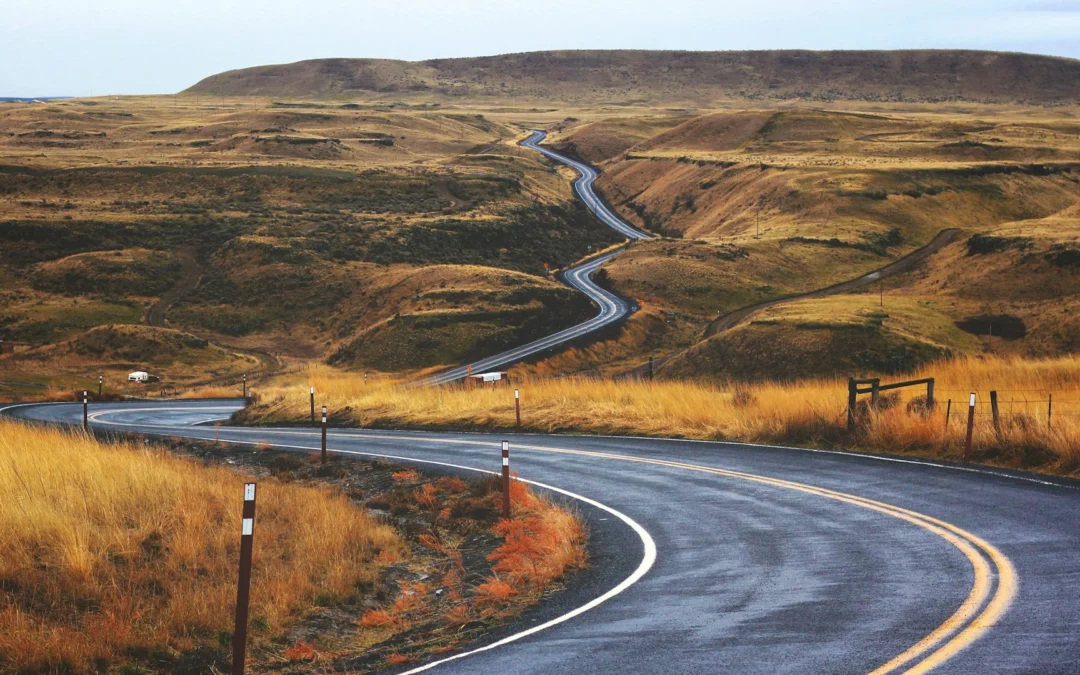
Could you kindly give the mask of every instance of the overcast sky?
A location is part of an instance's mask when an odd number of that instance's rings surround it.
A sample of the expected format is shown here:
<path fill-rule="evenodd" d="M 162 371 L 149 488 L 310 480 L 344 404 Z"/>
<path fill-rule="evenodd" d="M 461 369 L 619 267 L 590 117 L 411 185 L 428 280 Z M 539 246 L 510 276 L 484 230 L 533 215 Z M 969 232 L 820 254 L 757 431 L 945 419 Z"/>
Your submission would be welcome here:
<path fill-rule="evenodd" d="M 967 48 L 1031 52 L 1080 58 L 1080 0 L 890 0 L 773 0 L 765 2 L 718 0 L 543 0 L 534 3 L 506 0 L 323 0 L 303 2 L 292 0 L 2 0 L 0 14 L 0 96 L 172 93 L 186 88 L 205 76 L 229 69 L 323 57 L 377 57 L 413 60 L 551 49 L 612 48 L 715 50 L 791 48 L 829 49 Z"/>

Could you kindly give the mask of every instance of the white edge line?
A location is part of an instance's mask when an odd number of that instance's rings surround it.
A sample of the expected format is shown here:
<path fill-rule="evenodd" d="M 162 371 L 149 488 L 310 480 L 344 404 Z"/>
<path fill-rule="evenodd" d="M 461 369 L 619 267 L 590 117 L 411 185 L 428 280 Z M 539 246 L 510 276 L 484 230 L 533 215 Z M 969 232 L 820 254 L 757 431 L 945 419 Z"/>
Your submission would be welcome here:
<path fill-rule="evenodd" d="M 451 661 L 494 649 L 519 640 L 570 620 L 598 606 L 623 592 L 647 574 L 655 562 L 657 554 L 655 542 L 645 528 L 624 513 L 595 500 L 564 489 L 536 481 L 518 478 L 522 482 L 555 492 L 598 508 L 620 519 L 638 535 L 644 547 L 644 554 L 638 567 L 620 583 L 587 603 L 542 624 L 506 637 L 488 645 L 438 660 L 408 671 L 404 675 L 422 672 Z M 435 465 L 498 476 L 497 472 L 461 465 L 431 460 L 376 453 L 328 448 L 332 453 L 356 455 Z M 277 443 L 270 443 L 277 447 L 307 450 L 317 449 L 312 447 Z M 225 440 L 226 444 L 259 445 L 253 441 Z M 147 425 L 104 422 L 110 426 L 128 426 L 143 427 L 156 425 Z M 101 411 L 98 415 L 114 412 L 131 412 L 127 411 Z M 161 427 L 181 430 L 185 427 Z M 183 432 L 169 435 L 184 436 Z M 191 436 L 199 440 L 208 440 L 200 437 Z"/>

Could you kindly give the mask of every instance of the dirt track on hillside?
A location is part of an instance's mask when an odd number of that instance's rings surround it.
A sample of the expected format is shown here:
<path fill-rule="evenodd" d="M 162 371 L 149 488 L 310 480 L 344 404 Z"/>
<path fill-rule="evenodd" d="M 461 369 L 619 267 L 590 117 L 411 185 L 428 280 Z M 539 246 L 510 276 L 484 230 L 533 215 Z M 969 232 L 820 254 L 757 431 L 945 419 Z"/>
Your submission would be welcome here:
<path fill-rule="evenodd" d="M 702 337 L 706 338 L 736 326 L 749 316 L 762 309 L 798 300 L 828 296 L 848 292 L 862 288 L 878 280 L 894 276 L 907 271 L 957 238 L 961 231 L 953 227 L 940 232 L 926 245 L 904 256 L 884 267 L 854 279 L 813 291 L 764 301 L 752 304 L 733 311 L 716 319 L 706 329 Z"/>
<path fill-rule="evenodd" d="M 195 257 L 194 249 L 190 247 L 184 247 L 177 250 L 177 255 L 181 264 L 181 277 L 173 287 L 148 309 L 144 317 L 144 323 L 149 326 L 164 327 L 167 310 L 181 298 L 196 288 L 202 276 L 202 270 Z"/>

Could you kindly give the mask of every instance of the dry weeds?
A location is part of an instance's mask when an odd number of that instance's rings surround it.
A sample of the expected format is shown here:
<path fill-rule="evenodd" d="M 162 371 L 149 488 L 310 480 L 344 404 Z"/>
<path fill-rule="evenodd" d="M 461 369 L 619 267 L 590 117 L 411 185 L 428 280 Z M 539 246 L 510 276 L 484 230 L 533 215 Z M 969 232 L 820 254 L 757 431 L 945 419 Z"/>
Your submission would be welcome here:
<path fill-rule="evenodd" d="M 136 444 L 101 445 L 86 436 L 0 421 L 0 493 L 5 495 L 0 517 L 0 648 L 5 670 L 82 672 L 104 668 L 127 656 L 165 651 L 184 652 L 204 644 L 227 644 L 231 634 L 239 538 L 242 474 L 158 453 Z M 260 482 L 251 605 L 252 639 L 262 642 L 279 633 L 290 618 L 310 605 L 315 597 L 349 597 L 360 583 L 375 581 L 382 564 L 375 559 L 388 551 L 400 556 L 403 546 L 392 528 L 377 523 L 343 497 L 323 489 L 265 481 Z"/>

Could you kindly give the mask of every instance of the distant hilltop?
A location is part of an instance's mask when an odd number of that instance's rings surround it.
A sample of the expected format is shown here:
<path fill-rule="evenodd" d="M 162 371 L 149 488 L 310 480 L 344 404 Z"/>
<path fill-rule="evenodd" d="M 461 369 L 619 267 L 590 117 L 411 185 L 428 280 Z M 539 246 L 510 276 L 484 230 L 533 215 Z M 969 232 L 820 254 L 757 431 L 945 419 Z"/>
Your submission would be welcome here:
<path fill-rule="evenodd" d="M 228 71 L 203 79 L 186 92 L 213 95 L 253 95 L 285 98 L 332 99 L 354 98 L 403 100 L 448 97 L 620 104 L 706 104 L 724 99 L 834 101 L 838 100 L 935 102 L 946 101 L 1045 104 L 1080 103 L 1080 60 L 1019 53 L 960 50 L 853 51 L 814 51 L 796 50 L 696 52 L 686 51 L 583 50 L 534 52 L 470 58 L 440 59 L 416 62 L 379 59 L 320 59 Z"/>

